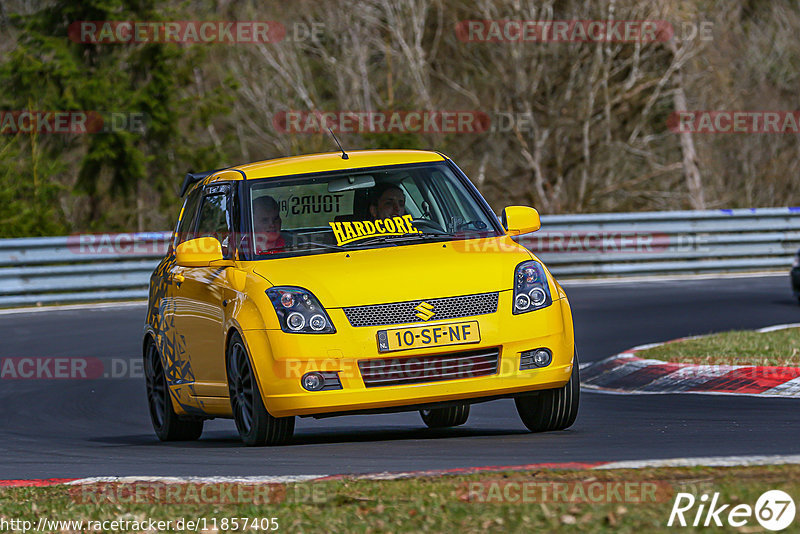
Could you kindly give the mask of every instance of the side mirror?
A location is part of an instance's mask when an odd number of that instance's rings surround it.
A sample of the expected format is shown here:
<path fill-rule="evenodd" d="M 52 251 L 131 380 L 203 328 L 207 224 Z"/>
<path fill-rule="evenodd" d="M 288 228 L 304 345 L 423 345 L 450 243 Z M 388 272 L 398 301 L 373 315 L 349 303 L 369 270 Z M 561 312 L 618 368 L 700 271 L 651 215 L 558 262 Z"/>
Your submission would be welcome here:
<path fill-rule="evenodd" d="M 540 218 L 537 210 L 533 208 L 524 206 L 511 206 L 504 208 L 502 214 L 502 223 L 509 236 L 518 236 L 539 230 L 541 226 Z"/>
<path fill-rule="evenodd" d="M 184 267 L 225 267 L 233 265 L 233 261 L 223 259 L 221 243 L 215 237 L 202 237 L 186 241 L 178 245 L 175 252 L 177 265 Z"/>

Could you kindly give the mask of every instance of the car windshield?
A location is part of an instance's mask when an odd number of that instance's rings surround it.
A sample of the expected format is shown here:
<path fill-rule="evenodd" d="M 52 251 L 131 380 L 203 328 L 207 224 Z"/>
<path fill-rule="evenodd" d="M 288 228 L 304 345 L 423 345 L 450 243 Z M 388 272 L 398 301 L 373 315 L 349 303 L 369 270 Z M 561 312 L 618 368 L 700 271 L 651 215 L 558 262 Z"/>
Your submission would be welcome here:
<path fill-rule="evenodd" d="M 362 248 L 409 245 L 427 241 L 461 239 L 498 234 L 499 229 L 496 217 L 475 196 L 449 166 L 443 163 L 383 167 L 293 178 L 275 178 L 248 181 L 250 191 L 248 214 L 252 223 L 250 255 L 257 259 Z"/>

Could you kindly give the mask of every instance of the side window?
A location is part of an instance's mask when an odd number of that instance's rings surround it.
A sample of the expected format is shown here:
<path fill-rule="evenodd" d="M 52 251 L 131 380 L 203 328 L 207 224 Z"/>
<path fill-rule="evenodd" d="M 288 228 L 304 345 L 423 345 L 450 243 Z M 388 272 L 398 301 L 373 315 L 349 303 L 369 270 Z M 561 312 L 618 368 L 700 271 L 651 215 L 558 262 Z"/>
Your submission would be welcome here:
<path fill-rule="evenodd" d="M 442 178 L 438 183 L 444 184 L 445 191 L 443 200 L 447 205 L 448 212 L 452 214 L 451 216 L 457 219 L 459 224 L 469 221 L 479 220 L 481 217 L 474 210 L 474 204 L 466 200 L 464 191 L 456 189 L 453 181 Z M 438 173 L 434 173 L 436 176 Z"/>
<path fill-rule="evenodd" d="M 422 214 L 422 210 L 421 206 L 425 199 L 422 193 L 411 178 L 405 178 L 401 184 L 410 202 L 406 202 L 406 211 L 415 218 L 420 218 Z"/>
<path fill-rule="evenodd" d="M 433 191 L 430 188 L 430 182 L 426 182 L 414 179 L 409 177 L 403 180 L 402 184 L 413 205 L 406 204 L 406 210 L 415 218 L 427 218 L 440 224 L 444 224 L 444 217 L 441 212 L 439 204 L 435 200 L 431 202 L 430 198 L 436 198 L 432 195 Z"/>
<path fill-rule="evenodd" d="M 218 239 L 222 245 L 223 256 L 229 259 L 230 224 L 230 212 L 227 191 L 219 193 L 209 194 L 204 197 L 199 212 L 199 219 L 195 237 L 214 237 Z"/>
<path fill-rule="evenodd" d="M 202 197 L 202 190 L 198 187 L 191 192 L 184 203 L 181 218 L 177 227 L 174 242 L 174 247 L 192 238 L 192 233 L 197 217 L 197 210 L 199 202 Z"/>

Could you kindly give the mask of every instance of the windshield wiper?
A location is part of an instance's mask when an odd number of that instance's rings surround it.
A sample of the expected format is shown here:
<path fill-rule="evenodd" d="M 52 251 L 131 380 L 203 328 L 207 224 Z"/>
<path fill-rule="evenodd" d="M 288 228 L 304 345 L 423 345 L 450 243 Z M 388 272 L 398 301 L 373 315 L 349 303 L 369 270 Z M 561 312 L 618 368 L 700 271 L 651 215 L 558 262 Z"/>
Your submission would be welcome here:
<path fill-rule="evenodd" d="M 293 249 L 295 249 L 309 245 L 330 250 L 343 251 L 347 250 L 349 248 L 344 246 L 318 242 L 314 241 L 307 241 L 302 243 L 301 243 L 294 246 Z"/>
<path fill-rule="evenodd" d="M 462 232 L 469 231 L 477 233 L 485 232 L 489 230 L 488 226 L 485 221 L 479 220 L 472 220 L 453 225 L 456 232 Z"/>
<path fill-rule="evenodd" d="M 357 244 L 391 243 L 398 243 L 412 241 L 431 241 L 445 239 L 449 239 L 455 237 L 459 237 L 454 234 L 446 233 L 432 233 L 428 234 L 416 233 L 407 233 L 409 234 L 397 235 L 378 235 L 369 237 L 359 241 Z"/>

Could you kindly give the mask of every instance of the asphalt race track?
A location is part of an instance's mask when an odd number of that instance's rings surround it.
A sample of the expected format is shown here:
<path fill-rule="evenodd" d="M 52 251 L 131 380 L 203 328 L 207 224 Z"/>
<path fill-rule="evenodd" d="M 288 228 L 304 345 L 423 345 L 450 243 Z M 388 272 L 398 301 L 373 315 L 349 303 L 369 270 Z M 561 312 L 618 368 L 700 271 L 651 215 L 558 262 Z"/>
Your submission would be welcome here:
<path fill-rule="evenodd" d="M 512 401 L 504 400 L 473 406 L 469 422 L 462 428 L 435 431 L 426 429 L 417 413 L 345 417 L 320 420 L 298 419 L 294 442 L 286 447 L 253 449 L 241 446 L 232 420 L 209 421 L 199 442 L 162 444 L 153 435 L 147 411 L 142 377 L 86 380 L 0 380 L 0 479 L 140 475 L 260 475 L 329 474 L 417 470 L 572 461 L 603 461 L 706 456 L 800 454 L 800 412 L 797 400 L 708 395 L 612 395 L 584 392 L 578 422 L 568 431 L 545 434 L 528 434 L 519 420 Z M 792 297 L 787 276 L 577 285 L 565 286 L 573 307 L 579 350 L 583 361 L 600 359 L 639 344 L 716 331 L 800 322 L 800 307 Z M 139 360 L 144 304 L 113 309 L 57 311 L 0 315 L 1 358 L 29 356 L 74 356 Z"/>

